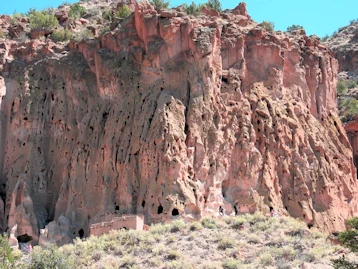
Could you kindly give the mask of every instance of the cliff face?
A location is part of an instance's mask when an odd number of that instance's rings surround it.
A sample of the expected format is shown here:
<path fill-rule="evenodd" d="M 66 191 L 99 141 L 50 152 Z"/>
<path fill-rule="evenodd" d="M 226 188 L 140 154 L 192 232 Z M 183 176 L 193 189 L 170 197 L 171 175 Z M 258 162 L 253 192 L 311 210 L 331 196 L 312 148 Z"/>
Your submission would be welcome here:
<path fill-rule="evenodd" d="M 337 33 L 331 37 L 326 41 L 326 45 L 334 51 L 339 64 L 339 76 L 343 81 L 347 81 L 351 84 L 349 87 L 348 91 L 345 95 L 341 97 L 341 101 L 352 98 L 353 99 L 358 99 L 358 84 L 357 86 L 358 78 L 358 22 L 353 22 L 349 25 L 341 28 L 338 33 Z M 352 112 L 353 116 L 351 120 L 343 125 L 346 131 L 350 142 L 353 149 L 353 153 L 355 166 L 358 167 L 358 121 L 356 118 L 354 121 L 354 116 L 358 116 Z"/>
<path fill-rule="evenodd" d="M 90 224 L 101 220 L 101 216 L 108 213 L 131 213 L 144 214 L 146 223 L 165 221 L 178 214 L 188 219 L 219 214 L 220 205 L 229 214 L 275 209 L 282 214 L 289 214 L 328 231 L 344 229 L 344 221 L 356 211 L 357 204 L 355 199 L 357 188 L 349 143 L 336 112 L 335 88 L 338 65 L 331 52 L 314 39 L 299 32 L 292 36 L 268 33 L 249 18 L 244 3 L 234 10 L 215 16 L 210 16 L 190 17 L 176 10 L 158 12 L 145 2 L 136 4 L 135 12 L 121 24 L 121 28 L 93 40 L 79 43 L 71 42 L 67 51 L 50 42 L 32 41 L 25 44 L 19 44 L 9 41 L 2 44 L 4 61 L 0 91 L 3 97 L 1 104 L 1 162 L 0 172 L 5 212 L 1 212 L 3 229 L 18 224 L 18 233 L 31 235 L 37 241 L 40 229 L 48 225 L 48 235 L 58 243 L 66 242 L 83 231 L 87 236 Z"/>

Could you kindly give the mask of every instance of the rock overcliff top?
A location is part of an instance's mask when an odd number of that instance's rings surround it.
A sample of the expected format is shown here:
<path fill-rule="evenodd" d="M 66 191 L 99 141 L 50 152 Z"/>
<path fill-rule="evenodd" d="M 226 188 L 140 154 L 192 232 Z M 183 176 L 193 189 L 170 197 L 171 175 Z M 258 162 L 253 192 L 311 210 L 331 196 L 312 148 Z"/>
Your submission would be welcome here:
<path fill-rule="evenodd" d="M 60 244 L 69 241 L 81 231 L 86 236 L 92 223 L 100 222 L 102 214 L 144 214 L 146 223 L 171 220 L 179 215 L 190 221 L 208 215 L 218 216 L 222 210 L 231 215 L 272 210 L 299 218 L 308 224 L 329 231 L 344 230 L 344 221 L 357 211 L 357 187 L 350 145 L 336 112 L 336 80 L 338 65 L 330 50 L 313 37 L 307 37 L 302 29 L 292 34 L 269 33 L 250 18 L 243 2 L 236 9 L 220 12 L 205 7 L 197 18 L 186 14 L 182 7 L 168 10 L 157 10 L 146 1 L 131 6 L 133 12 L 126 18 L 118 20 L 107 32 L 95 33 L 93 38 L 57 43 L 48 38 L 28 40 L 5 39 L 1 44 L 0 91 L 2 96 L 1 111 L 1 136 L 0 155 L 3 161 L 0 167 L 4 212 L 0 212 L 4 230 L 17 224 L 18 233 L 31 235 L 35 242 L 44 227 L 49 240 Z"/>

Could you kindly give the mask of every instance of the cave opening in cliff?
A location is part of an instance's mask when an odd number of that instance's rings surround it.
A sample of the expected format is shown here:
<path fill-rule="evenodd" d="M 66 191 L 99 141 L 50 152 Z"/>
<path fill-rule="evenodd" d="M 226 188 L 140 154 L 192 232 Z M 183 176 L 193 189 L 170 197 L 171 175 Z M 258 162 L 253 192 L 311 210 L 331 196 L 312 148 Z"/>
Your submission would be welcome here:
<path fill-rule="evenodd" d="M 84 230 L 82 229 L 81 228 L 78 232 L 80 238 L 82 239 L 84 235 Z"/>
<path fill-rule="evenodd" d="M 119 211 L 119 206 L 117 206 L 119 205 L 115 206 L 115 211 Z"/>
<path fill-rule="evenodd" d="M 239 215 L 237 214 L 239 213 L 237 208 L 235 204 L 234 207 L 235 215 Z"/>
<path fill-rule="evenodd" d="M 18 242 L 21 243 L 26 243 L 32 240 L 33 238 L 33 237 L 27 234 L 23 234 L 25 235 L 19 235 L 17 238 Z"/>
<path fill-rule="evenodd" d="M 163 207 L 161 204 L 158 208 L 158 209 L 157 213 L 160 214 L 164 213 L 163 212 Z"/>
<path fill-rule="evenodd" d="M 178 216 L 179 214 L 179 212 L 177 208 L 174 208 L 172 211 L 172 216 Z"/>

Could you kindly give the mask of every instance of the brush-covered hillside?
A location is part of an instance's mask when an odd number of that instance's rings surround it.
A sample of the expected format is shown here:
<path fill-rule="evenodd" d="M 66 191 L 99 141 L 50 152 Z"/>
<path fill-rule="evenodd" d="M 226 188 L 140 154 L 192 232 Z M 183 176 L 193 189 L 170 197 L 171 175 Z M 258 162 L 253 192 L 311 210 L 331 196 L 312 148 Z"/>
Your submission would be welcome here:
<path fill-rule="evenodd" d="M 84 240 L 76 239 L 73 244 L 65 245 L 59 248 L 49 244 L 46 248 L 35 247 L 30 255 L 16 253 L 15 268 L 101 268 L 105 269 L 124 268 L 152 268 L 181 269 L 198 268 L 206 269 L 265 268 L 320 268 L 324 269 L 333 268 L 331 259 L 336 259 L 349 252 L 344 248 L 338 245 L 333 245 L 327 237 L 314 228 L 308 229 L 306 224 L 290 217 L 265 217 L 261 212 L 234 217 L 225 217 L 221 219 L 204 218 L 200 222 L 184 223 L 180 218 L 169 224 L 160 224 L 152 225 L 148 231 L 123 230 L 115 231 L 100 237 L 90 237 Z M 356 256 L 348 253 L 347 257 L 351 260 L 355 260 Z"/>

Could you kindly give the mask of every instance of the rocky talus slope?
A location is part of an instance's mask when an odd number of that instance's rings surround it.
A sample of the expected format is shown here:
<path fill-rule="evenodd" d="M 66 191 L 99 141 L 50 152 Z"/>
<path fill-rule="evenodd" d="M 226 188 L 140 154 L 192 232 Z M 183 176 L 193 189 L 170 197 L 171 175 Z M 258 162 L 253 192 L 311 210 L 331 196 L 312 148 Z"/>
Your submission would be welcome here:
<path fill-rule="evenodd" d="M 3 231 L 17 225 L 17 233 L 31 235 L 36 243 L 41 230 L 47 226 L 49 239 L 61 244 L 69 241 L 83 231 L 86 237 L 90 223 L 99 222 L 105 213 L 125 213 L 144 214 L 146 223 L 166 221 L 179 214 L 187 220 L 218 214 L 221 206 L 229 214 L 275 210 L 282 215 L 288 214 L 326 231 L 344 230 L 344 221 L 357 211 L 357 186 L 350 144 L 336 112 L 336 80 L 338 65 L 331 51 L 313 37 L 307 37 L 303 30 L 291 35 L 267 32 L 250 19 L 243 2 L 237 8 L 221 13 L 206 8 L 199 17 L 188 16 L 181 8 L 156 11 L 146 0 L 133 6 L 134 12 L 112 31 L 83 42 L 72 41 L 65 47 L 46 39 L 18 42 L 6 39 L 0 43 L 2 64 L 0 69 L 1 117 L 0 167 L 2 203 L 0 215 Z"/>

